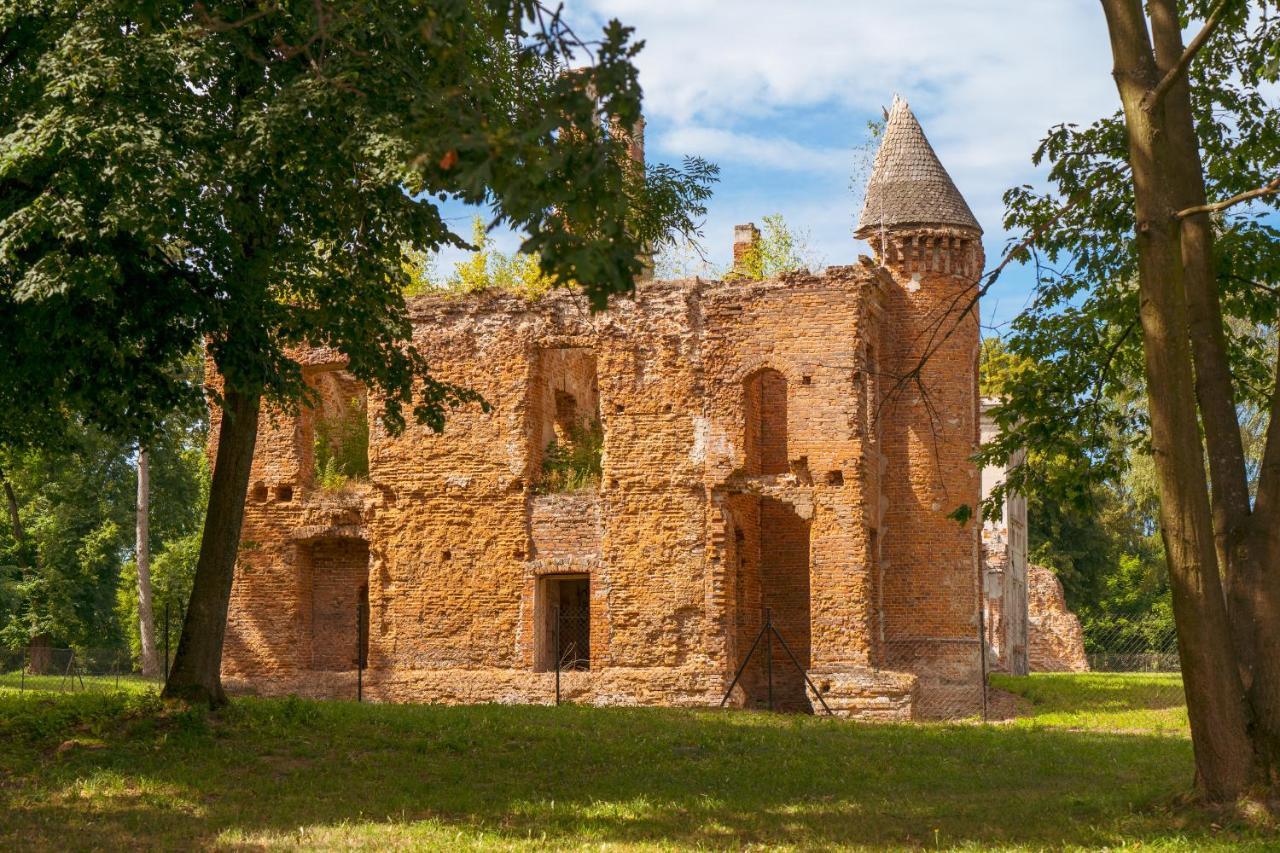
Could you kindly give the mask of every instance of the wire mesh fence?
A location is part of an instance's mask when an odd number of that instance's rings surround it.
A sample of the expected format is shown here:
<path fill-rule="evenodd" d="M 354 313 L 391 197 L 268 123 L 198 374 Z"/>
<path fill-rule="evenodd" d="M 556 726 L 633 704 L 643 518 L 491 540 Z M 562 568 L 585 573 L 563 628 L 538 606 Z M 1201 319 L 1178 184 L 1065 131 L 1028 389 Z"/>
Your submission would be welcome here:
<path fill-rule="evenodd" d="M 1095 672 L 1159 672 L 1172 673 L 1180 671 L 1176 630 L 1173 625 L 1152 620 L 1121 619 L 1108 623 L 1089 624 L 1084 631 L 1084 643 L 1089 669 Z"/>
<path fill-rule="evenodd" d="M 164 671 L 160 666 L 155 673 L 142 674 L 128 650 L 119 648 L 61 648 L 35 645 L 21 650 L 0 650 L 0 689 L 21 692 L 73 692 L 131 690 L 157 688 L 164 684 Z"/>

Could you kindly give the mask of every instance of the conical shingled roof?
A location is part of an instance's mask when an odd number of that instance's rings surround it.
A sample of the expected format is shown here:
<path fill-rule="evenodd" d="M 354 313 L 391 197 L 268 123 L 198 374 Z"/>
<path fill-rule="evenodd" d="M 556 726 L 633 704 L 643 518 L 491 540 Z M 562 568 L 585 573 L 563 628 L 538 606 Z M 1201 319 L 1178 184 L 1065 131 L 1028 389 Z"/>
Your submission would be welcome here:
<path fill-rule="evenodd" d="M 935 225 L 970 228 L 981 233 L 981 228 L 969 207 L 935 153 L 916 118 L 905 101 L 895 96 L 867 188 L 856 234 L 861 238 L 879 228 L 909 225 Z"/>

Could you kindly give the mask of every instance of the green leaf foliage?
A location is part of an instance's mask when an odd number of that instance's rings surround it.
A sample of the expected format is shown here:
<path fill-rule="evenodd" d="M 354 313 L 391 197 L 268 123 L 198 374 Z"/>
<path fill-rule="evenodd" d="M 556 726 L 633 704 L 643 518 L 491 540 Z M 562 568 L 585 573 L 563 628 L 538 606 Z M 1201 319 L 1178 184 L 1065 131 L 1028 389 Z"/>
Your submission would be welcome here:
<path fill-rule="evenodd" d="M 1028 308 L 1016 318 L 1003 340 L 1008 352 L 1029 365 L 1007 382 L 1005 403 L 997 413 L 1002 437 L 984 451 L 984 459 L 1006 458 L 1015 447 L 1039 448 L 1041 461 L 1061 455 L 1077 461 L 1069 470 L 1053 471 L 1033 459 L 1010 477 L 1010 485 L 1027 494 L 1041 493 L 1085 507 L 1092 484 L 1116 480 L 1145 445 L 1147 431 L 1137 293 L 1132 190 L 1126 129 L 1118 111 L 1087 126 L 1067 124 L 1052 128 L 1035 153 L 1034 163 L 1048 165 L 1049 190 L 1020 186 L 1007 191 L 1005 226 L 1016 234 L 1037 233 L 1034 247 L 1016 253 L 1036 271 L 1036 285 Z M 1274 98 L 1273 50 L 1261 49 L 1280 40 L 1280 4 L 1267 0 L 1248 4 L 1259 15 L 1228 15 L 1191 66 L 1191 95 L 1210 199 L 1226 198 L 1262 185 L 1280 173 L 1280 111 Z M 1274 381 L 1275 348 L 1271 333 L 1280 317 L 1276 286 L 1280 279 L 1280 231 L 1276 227 L 1276 195 L 1217 214 L 1215 260 L 1223 310 L 1228 319 L 1228 339 L 1235 398 L 1242 407 L 1264 408 Z M 1203 19 L 1212 3 L 1196 0 L 1182 4 L 1185 14 Z"/>
<path fill-rule="evenodd" d="M 314 479 L 323 491 L 338 491 L 352 480 L 368 478 L 369 430 L 367 412 L 363 401 L 358 397 L 352 397 L 345 406 L 328 417 L 318 411 L 315 427 L 314 448 Z"/>
<path fill-rule="evenodd" d="M 809 244 L 807 234 L 793 230 L 780 213 L 763 216 L 763 226 L 759 239 L 745 253 L 738 263 L 724 273 L 725 280 L 761 280 L 785 273 L 808 269 L 815 270 L 821 266 Z"/>
<path fill-rule="evenodd" d="M 1036 284 L 1027 309 L 1016 317 L 993 352 L 983 354 L 990 368 L 983 390 L 1003 398 L 994 414 L 1001 431 L 997 439 L 983 448 L 980 460 L 994 464 L 1027 447 L 1026 463 L 1012 470 L 1005 486 L 1028 496 L 1032 559 L 1052 566 L 1063 579 L 1069 602 L 1080 614 L 1092 643 L 1091 625 L 1129 626 L 1138 633 L 1171 620 L 1153 487 L 1138 299 L 1133 190 L 1126 128 L 1119 111 L 1087 125 L 1065 124 L 1052 128 L 1035 153 L 1034 163 L 1048 167 L 1048 189 L 1019 186 L 1007 191 L 1005 226 L 1017 235 L 1036 234 L 1033 246 L 1014 253 L 1034 268 Z M 1263 0 L 1230 11 L 1190 67 L 1190 91 L 1209 199 L 1224 199 L 1263 185 L 1280 172 L 1280 111 L 1275 100 L 1274 46 L 1280 38 L 1280 3 Z M 1275 373 L 1277 323 L 1280 319 L 1280 230 L 1276 230 L 1278 198 L 1271 196 L 1215 214 L 1217 283 L 1224 313 L 1234 394 L 1255 474 Z M 1204 20 L 1213 2 L 1189 0 L 1180 5 L 1185 18 Z M 990 497 L 988 513 L 1003 501 L 1003 487 Z"/>
<path fill-rule="evenodd" d="M 203 340 L 227 387 L 289 406 L 308 396 L 294 353 L 298 346 L 328 347 L 345 357 L 349 370 L 381 399 L 384 422 L 395 432 L 409 415 L 439 430 L 447 408 L 477 400 L 473 392 L 433 380 L 425 356 L 413 346 L 403 294 L 409 281 L 402 252 L 469 246 L 441 217 L 439 201 L 453 199 L 488 207 L 492 221 L 527 234 L 521 252 L 538 258 L 544 276 L 581 285 L 596 305 L 630 288 L 647 252 L 677 234 L 695 234 L 716 168 L 700 161 L 636 170 L 626 153 L 626 132 L 639 118 L 641 94 L 633 61 L 639 48 L 628 28 L 611 20 L 591 46 L 591 65 L 565 74 L 583 47 L 557 13 L 527 0 L 461 0 L 394 4 L 285 2 L 268 4 L 34 0 L 0 9 L 0 437 L 5 445 L 52 442 L 60 431 L 39 413 L 70 410 L 117 436 L 151 436 L 174 408 L 201 404 L 199 386 L 174 367 Z"/>

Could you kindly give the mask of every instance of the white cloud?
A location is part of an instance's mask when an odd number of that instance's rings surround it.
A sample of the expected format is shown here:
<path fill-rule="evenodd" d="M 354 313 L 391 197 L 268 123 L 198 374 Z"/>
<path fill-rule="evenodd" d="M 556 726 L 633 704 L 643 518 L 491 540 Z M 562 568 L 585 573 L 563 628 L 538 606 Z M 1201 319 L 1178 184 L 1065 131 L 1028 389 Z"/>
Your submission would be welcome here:
<path fill-rule="evenodd" d="M 765 137 L 725 129 L 695 126 L 678 126 L 664 133 L 658 142 L 659 149 L 670 154 L 695 153 L 718 163 L 732 162 L 784 171 L 811 172 L 830 175 L 847 175 L 852 157 L 850 150 L 807 145 L 792 139 L 780 137 Z"/>
<path fill-rule="evenodd" d="M 583 35 L 608 18 L 617 17 L 647 43 L 638 60 L 653 140 L 664 157 L 688 152 L 725 164 L 742 163 L 755 167 L 755 181 L 768 172 L 786 172 L 794 179 L 781 188 L 775 179 L 766 193 L 725 181 L 713 201 L 708 223 L 708 248 L 720 252 L 722 222 L 745 221 L 777 208 L 818 217 L 810 221 L 787 219 L 813 232 L 816 247 L 834 264 L 853 256 L 847 228 L 855 201 L 847 186 L 852 160 L 850 149 L 862 141 L 866 121 L 898 92 L 909 100 L 941 158 L 987 231 L 989 253 L 1001 248 L 1002 191 L 1039 177 L 1030 163 L 1030 155 L 1049 127 L 1064 121 L 1089 122 L 1116 109 L 1117 98 L 1110 75 L 1111 61 L 1101 8 L 1084 0 L 776 0 L 568 0 Z M 841 137 L 840 122 L 847 114 L 847 132 Z"/>

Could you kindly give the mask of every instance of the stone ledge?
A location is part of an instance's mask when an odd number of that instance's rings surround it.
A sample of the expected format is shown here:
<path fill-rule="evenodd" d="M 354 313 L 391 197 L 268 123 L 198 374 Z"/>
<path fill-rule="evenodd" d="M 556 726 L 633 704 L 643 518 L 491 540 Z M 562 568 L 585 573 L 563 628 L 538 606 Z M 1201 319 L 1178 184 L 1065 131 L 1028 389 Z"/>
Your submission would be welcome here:
<path fill-rule="evenodd" d="M 807 675 L 821 693 L 821 697 L 835 715 L 863 720 L 908 721 L 914 719 L 918 693 L 918 678 L 909 673 L 863 667 L 835 667 L 810 670 Z M 822 704 L 810 689 L 809 697 L 816 713 L 821 713 Z"/>

